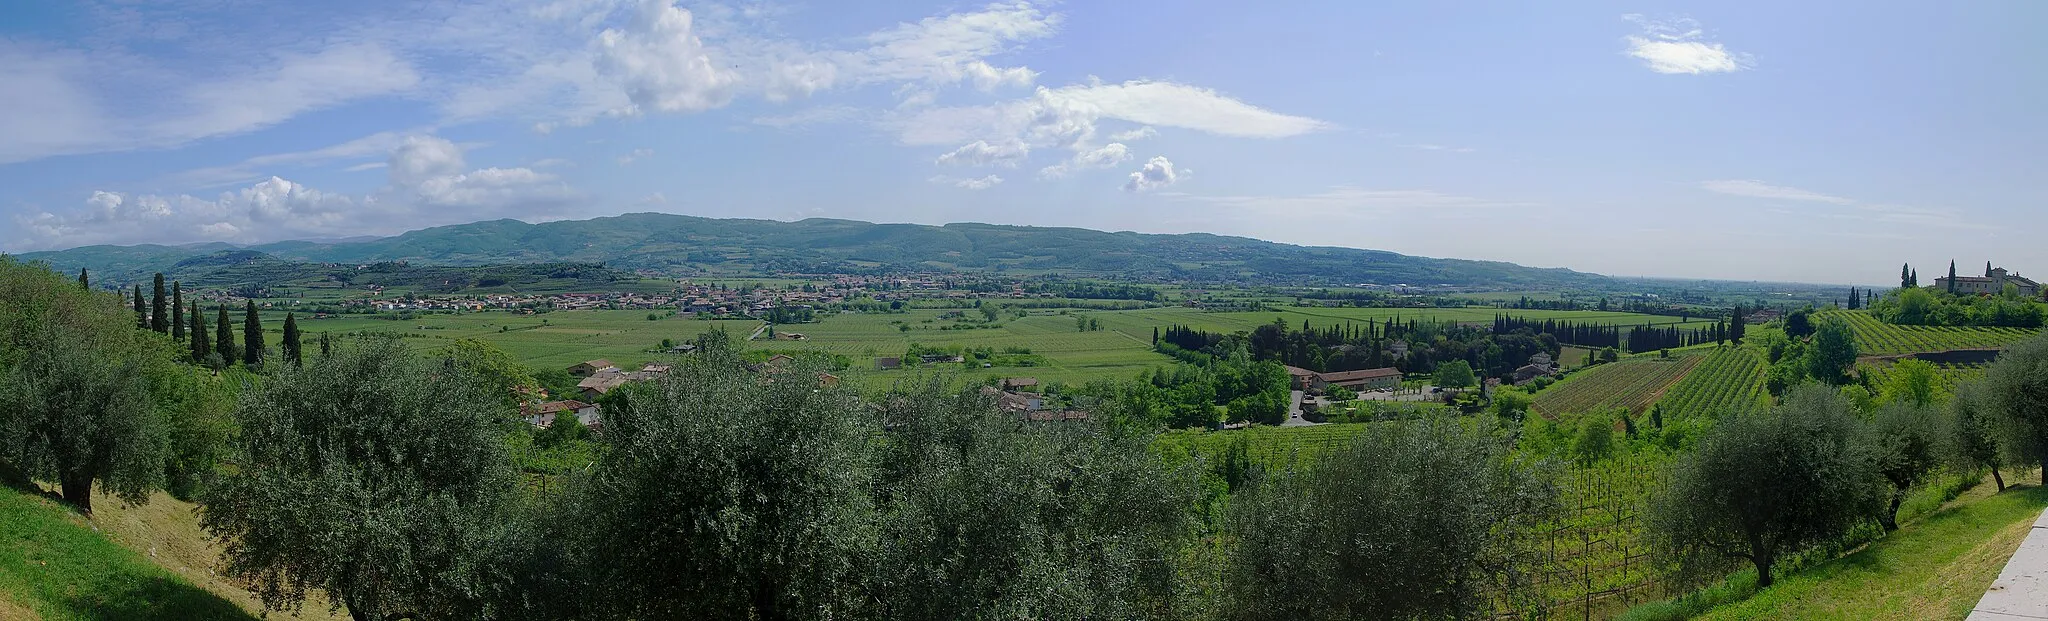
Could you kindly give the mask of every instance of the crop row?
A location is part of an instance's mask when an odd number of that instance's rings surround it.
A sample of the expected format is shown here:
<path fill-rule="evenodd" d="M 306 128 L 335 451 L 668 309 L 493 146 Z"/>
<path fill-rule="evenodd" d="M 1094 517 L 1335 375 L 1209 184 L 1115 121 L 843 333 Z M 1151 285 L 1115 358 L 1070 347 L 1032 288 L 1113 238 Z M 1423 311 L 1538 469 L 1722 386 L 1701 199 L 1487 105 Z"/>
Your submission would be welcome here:
<path fill-rule="evenodd" d="M 2010 327 L 1907 326 L 1886 323 L 1863 311 L 1827 311 L 1820 316 L 1841 318 L 1848 322 L 1860 353 L 1864 355 L 1887 355 L 1922 352 L 1935 352 L 1962 349 L 2001 347 L 2039 333 L 2034 329 Z"/>
<path fill-rule="evenodd" d="M 1608 408 L 1624 408 L 1633 414 L 1642 412 L 1668 387 L 1686 375 L 1702 358 L 1697 355 L 1687 355 L 1672 359 L 1640 358 L 1605 364 L 1580 371 L 1578 375 L 1537 394 L 1533 405 L 1537 413 L 1553 418 L 1572 413 L 1582 413 Z"/>
<path fill-rule="evenodd" d="M 1744 347 L 1719 347 L 1708 354 L 1683 380 L 1672 386 L 1658 402 L 1668 418 L 1746 409 L 1757 405 L 1765 398 L 1765 362 L 1754 350 Z"/>

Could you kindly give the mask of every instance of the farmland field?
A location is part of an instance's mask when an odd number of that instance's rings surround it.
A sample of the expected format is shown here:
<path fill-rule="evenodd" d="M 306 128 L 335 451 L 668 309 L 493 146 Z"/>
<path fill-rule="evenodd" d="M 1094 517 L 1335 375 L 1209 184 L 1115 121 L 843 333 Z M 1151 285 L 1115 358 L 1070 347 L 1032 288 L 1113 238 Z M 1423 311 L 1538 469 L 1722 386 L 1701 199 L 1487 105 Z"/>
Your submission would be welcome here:
<path fill-rule="evenodd" d="M 1704 356 L 1697 366 L 1680 381 L 1672 386 L 1658 402 L 1664 408 L 1667 417 L 1687 416 L 1745 409 L 1762 404 L 1766 396 L 1764 383 L 1767 366 L 1764 359 L 1753 348 L 1733 346 L 1716 348 Z"/>
<path fill-rule="evenodd" d="M 1885 323 L 1863 311 L 1824 311 L 1820 317 L 1838 317 L 1846 320 L 1851 328 L 1860 353 L 1864 355 L 1888 355 L 1921 352 L 1933 352 L 1960 349 L 2001 347 L 2039 333 L 2039 331 L 2025 328 L 1993 327 L 1903 326 Z"/>
<path fill-rule="evenodd" d="M 1704 356 L 1690 352 L 1670 359 L 1639 357 L 1585 369 L 1537 394 L 1532 407 L 1536 412 L 1550 418 L 1608 408 L 1625 408 L 1633 414 L 1640 414 L 1669 387 L 1687 374 Z"/>
<path fill-rule="evenodd" d="M 931 370 L 957 372 L 970 380 L 990 376 L 1028 376 L 1068 383 L 1127 378 L 1144 369 L 1172 363 L 1172 359 L 1151 350 L 1153 330 L 1177 324 L 1210 331 L 1247 331 L 1279 319 L 1297 330 L 1304 321 L 1315 327 L 1352 322 L 1418 319 L 1489 322 L 1496 308 L 1289 308 L 1260 312 L 1208 312 L 1182 306 L 1133 310 L 1033 309 L 1020 318 L 1006 312 L 994 324 L 980 324 L 980 313 L 967 308 L 965 320 L 947 316 L 959 309 L 913 309 L 899 313 L 840 313 L 813 323 L 777 325 L 780 334 L 802 333 L 805 340 L 758 340 L 747 343 L 751 349 L 790 352 L 814 350 L 850 358 L 849 379 L 873 388 L 918 375 L 919 369 L 873 371 L 874 358 L 902 355 L 911 344 L 933 347 L 1027 348 L 1047 361 L 1044 366 L 966 369 L 954 364 Z M 581 310 L 522 315 L 499 311 L 418 315 L 400 321 L 397 314 L 347 315 L 324 319 L 300 318 L 301 328 L 311 335 L 374 331 L 401 334 L 422 351 L 462 338 L 476 338 L 505 350 L 520 362 L 536 367 L 564 367 L 584 360 L 604 358 L 626 366 L 661 359 L 656 351 L 662 338 L 680 342 L 706 330 L 723 328 L 742 338 L 761 325 L 752 320 L 707 320 L 646 310 Z M 1518 316 L 1618 325 L 1680 323 L 1680 318 L 1628 313 L 1581 311 L 1515 311 Z M 266 329 L 274 336 L 281 327 L 282 313 L 265 312 Z M 1102 329 L 1082 333 L 1076 328 L 1076 317 L 1097 319 Z"/>

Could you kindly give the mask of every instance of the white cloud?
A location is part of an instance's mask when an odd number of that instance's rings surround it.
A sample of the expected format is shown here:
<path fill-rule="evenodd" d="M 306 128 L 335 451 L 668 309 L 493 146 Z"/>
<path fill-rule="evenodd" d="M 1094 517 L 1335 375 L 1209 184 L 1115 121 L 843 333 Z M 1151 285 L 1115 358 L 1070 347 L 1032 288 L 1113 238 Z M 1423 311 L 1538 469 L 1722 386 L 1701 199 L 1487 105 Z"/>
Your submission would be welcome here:
<path fill-rule="evenodd" d="M 368 162 L 347 167 L 343 169 L 346 172 L 360 172 L 370 170 L 385 168 L 388 166 L 388 162 Z"/>
<path fill-rule="evenodd" d="M 1140 192 L 1162 188 L 1176 183 L 1187 171 L 1176 171 L 1173 164 L 1165 156 L 1156 156 L 1150 160 L 1137 172 L 1131 173 L 1127 182 L 1122 186 L 1125 191 Z"/>
<path fill-rule="evenodd" d="M 392 150 L 388 163 L 389 184 L 374 193 L 357 196 L 323 191 L 275 176 L 210 199 L 187 194 L 165 195 L 95 191 L 80 209 L 67 214 L 44 212 L 16 217 L 13 239 L 0 240 L 20 249 L 58 248 L 100 243 L 181 243 L 201 241 L 262 242 L 293 238 L 395 233 L 408 228 L 463 222 L 489 217 L 542 217 L 567 204 L 578 195 L 553 176 L 526 168 L 488 168 L 465 171 L 462 147 L 435 136 L 408 136 Z"/>
<path fill-rule="evenodd" d="M 1040 178 L 1058 178 L 1074 171 L 1112 167 L 1133 158 L 1127 146 L 1121 143 L 1113 142 L 1101 147 L 1079 150 L 1070 160 L 1043 168 L 1039 172 Z"/>
<path fill-rule="evenodd" d="M 903 143 L 913 145 L 956 144 L 973 140 L 1017 140 L 1033 146 L 1072 148 L 1093 139 L 1099 119 L 1114 119 L 1155 126 L 1190 129 L 1223 136 L 1258 138 L 1285 138 L 1327 129 L 1329 124 L 1313 119 L 1273 112 L 1203 88 L 1169 82 L 1131 81 L 1118 84 L 1089 83 L 1056 88 L 1040 87 L 1032 97 L 984 106 L 925 109 L 891 122 Z"/>
<path fill-rule="evenodd" d="M 1698 182 L 1701 188 L 1717 193 L 1756 198 L 1829 203 L 1839 205 L 1850 205 L 1857 204 L 1855 200 L 1792 187 L 1772 185 L 1759 180 L 1714 180 Z"/>
<path fill-rule="evenodd" d="M 1152 126 L 1144 126 L 1136 129 L 1114 133 L 1109 136 L 1109 140 L 1113 142 L 1131 142 L 1154 137 L 1158 134 Z"/>
<path fill-rule="evenodd" d="M 1642 61 L 1646 67 L 1658 73 L 1671 74 L 1693 74 L 1731 72 L 1747 69 L 1753 66 L 1753 58 L 1746 54 L 1730 52 L 1720 43 L 1701 41 L 1704 34 L 1698 23 L 1688 18 L 1663 22 L 1650 20 L 1640 15 L 1630 14 L 1623 18 L 1641 26 L 1645 30 L 1643 35 L 1629 35 L 1624 38 L 1628 45 L 1627 54 Z"/>
<path fill-rule="evenodd" d="M 984 166 L 997 165 L 1013 167 L 1029 155 L 1029 148 L 1020 142 L 1004 142 L 993 144 L 979 139 L 938 157 L 934 163 L 942 165 Z"/>
<path fill-rule="evenodd" d="M 274 125 L 301 114 L 347 102 L 408 91 L 422 80 L 411 64 L 380 43 L 348 43 L 293 53 L 239 55 L 233 63 L 192 70 L 155 60 L 151 55 L 0 43 L 0 101 L 8 111 L 0 119 L 0 165 L 58 155 L 173 147 L 200 139 L 242 133 Z"/>
<path fill-rule="evenodd" d="M 596 65 L 599 70 L 617 82 L 633 105 L 622 112 L 696 112 L 724 106 L 732 100 L 739 76 L 721 61 L 712 59 L 708 50 L 694 30 L 692 13 L 672 5 L 669 0 L 642 0 L 626 27 L 605 30 L 598 35 Z"/>
<path fill-rule="evenodd" d="M 653 155 L 654 150 L 646 148 L 637 148 L 630 152 L 620 156 L 616 159 L 619 165 L 624 166 L 632 164 L 635 161 Z"/>
<path fill-rule="evenodd" d="M 1003 182 L 1002 178 L 996 175 L 989 175 L 978 178 L 958 178 L 941 175 L 932 177 L 928 181 L 937 184 L 948 185 L 971 190 L 982 190 L 990 188 Z"/>

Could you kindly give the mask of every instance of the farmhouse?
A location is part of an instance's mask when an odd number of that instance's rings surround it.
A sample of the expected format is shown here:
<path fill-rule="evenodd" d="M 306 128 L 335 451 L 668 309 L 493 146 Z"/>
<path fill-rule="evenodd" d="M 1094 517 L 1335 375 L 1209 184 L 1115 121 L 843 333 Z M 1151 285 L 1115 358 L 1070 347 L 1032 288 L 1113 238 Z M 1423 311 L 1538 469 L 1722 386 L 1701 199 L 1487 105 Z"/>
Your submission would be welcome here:
<path fill-rule="evenodd" d="M 1339 386 L 1356 391 L 1399 387 L 1404 374 L 1394 368 L 1381 368 L 1334 372 L 1317 373 L 1309 386 L 1316 390 L 1325 390 L 1331 386 Z"/>
<path fill-rule="evenodd" d="M 1002 390 L 1009 392 L 1017 392 L 1025 389 L 1036 388 L 1040 382 L 1035 378 L 1022 377 L 1018 378 L 1007 378 L 1002 381 Z"/>
<path fill-rule="evenodd" d="M 1317 373 L 1306 369 L 1289 365 L 1284 367 L 1290 376 L 1294 389 L 1299 390 L 1307 390 L 1313 383 Z"/>
<path fill-rule="evenodd" d="M 559 416 L 574 415 L 581 424 L 587 427 L 596 427 L 600 424 L 598 416 L 599 409 L 596 405 L 574 400 L 563 400 L 527 404 L 520 407 L 522 413 L 530 424 L 536 427 L 544 428 L 552 426 Z"/>
<path fill-rule="evenodd" d="M 567 370 L 572 377 L 589 377 L 608 369 L 616 371 L 617 367 L 610 361 L 606 359 L 595 359 L 570 366 Z"/>
<path fill-rule="evenodd" d="M 1952 291 L 1959 294 L 1995 295 L 2002 293 L 2007 284 L 2014 286 L 2022 297 L 2034 297 L 2040 294 L 2041 286 L 2037 282 L 2008 271 L 2004 268 L 1993 268 L 1987 263 L 1986 275 L 1982 277 L 1956 277 L 1952 283 L 1950 278 L 1940 277 L 1936 279 L 1936 288 L 1946 291 Z"/>

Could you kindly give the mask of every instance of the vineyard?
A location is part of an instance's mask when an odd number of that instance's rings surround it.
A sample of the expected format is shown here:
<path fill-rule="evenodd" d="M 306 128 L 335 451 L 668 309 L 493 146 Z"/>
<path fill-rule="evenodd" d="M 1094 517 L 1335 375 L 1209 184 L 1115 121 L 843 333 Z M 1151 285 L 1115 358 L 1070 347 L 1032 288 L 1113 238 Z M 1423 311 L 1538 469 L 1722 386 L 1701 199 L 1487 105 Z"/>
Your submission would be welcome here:
<path fill-rule="evenodd" d="M 1864 311 L 1825 311 L 1819 316 L 1845 319 L 1851 327 L 1860 355 L 1889 355 L 1920 352 L 1932 352 L 1962 349 L 2001 347 L 2039 333 L 2039 331 L 2025 328 L 1999 327 L 1902 326 L 1882 322 Z"/>
<path fill-rule="evenodd" d="M 1247 429 L 1226 431 L 1180 430 L 1164 433 L 1155 442 L 1154 449 L 1164 454 L 1187 454 L 1209 460 L 1219 459 L 1230 444 L 1240 438 L 1247 440 L 1247 453 L 1254 461 L 1269 467 L 1283 465 L 1297 458 L 1308 459 L 1351 440 L 1367 430 L 1367 424 L 1329 424 L 1303 427 L 1281 427 L 1255 426 Z"/>
<path fill-rule="evenodd" d="M 1713 350 L 1682 380 L 1672 386 L 1657 403 L 1663 407 L 1667 417 L 1683 417 L 1746 409 L 1762 404 L 1767 394 L 1764 383 L 1767 365 L 1757 352 L 1748 347 L 1721 347 Z"/>
<path fill-rule="evenodd" d="M 1574 376 L 1537 394 L 1532 408 L 1539 414 L 1554 419 L 1566 414 L 1587 412 L 1610 408 L 1625 408 L 1633 414 L 1639 414 L 1661 395 L 1665 389 L 1685 376 L 1704 356 L 1689 354 L 1670 359 L 1652 358 L 1636 358 L 1597 366 L 1577 372 Z"/>
<path fill-rule="evenodd" d="M 1537 596 L 1545 615 L 1525 615 L 1509 612 L 1522 606 L 1498 605 L 1509 616 L 1566 619 L 1607 617 L 1631 605 L 1661 597 L 1659 568 L 1651 562 L 1640 516 L 1645 500 L 1661 485 L 1669 458 L 1659 453 L 1647 452 L 1623 456 L 1590 466 L 1576 466 L 1566 471 L 1559 482 L 1560 502 L 1565 512 L 1559 521 L 1542 527 L 1532 534 L 1541 546 L 1542 568 L 1535 577 Z"/>

